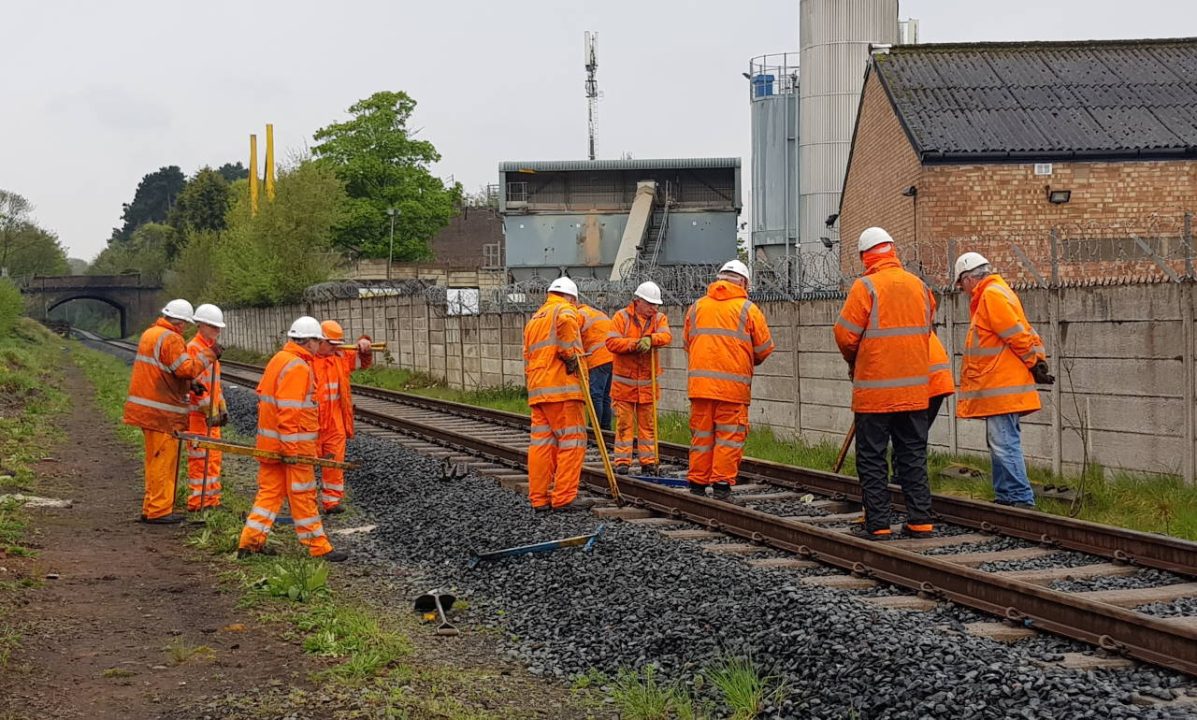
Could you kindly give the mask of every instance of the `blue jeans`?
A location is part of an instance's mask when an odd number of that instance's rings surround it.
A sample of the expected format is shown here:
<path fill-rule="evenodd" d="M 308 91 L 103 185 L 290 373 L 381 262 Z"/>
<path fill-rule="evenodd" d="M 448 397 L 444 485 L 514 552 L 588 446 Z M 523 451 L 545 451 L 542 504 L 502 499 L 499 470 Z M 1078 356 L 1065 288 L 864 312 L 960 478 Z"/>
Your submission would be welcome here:
<path fill-rule="evenodd" d="M 613 363 L 607 363 L 600 366 L 589 369 L 588 375 L 590 394 L 600 426 L 605 430 L 611 429 L 613 415 L 610 391 L 611 391 Z"/>
<path fill-rule="evenodd" d="M 1019 415 L 1015 413 L 986 417 L 987 443 L 991 454 L 992 470 L 992 478 L 996 501 L 1004 504 L 1021 503 L 1035 504 L 1035 499 L 1027 475 L 1025 459 L 1022 453 Z"/>

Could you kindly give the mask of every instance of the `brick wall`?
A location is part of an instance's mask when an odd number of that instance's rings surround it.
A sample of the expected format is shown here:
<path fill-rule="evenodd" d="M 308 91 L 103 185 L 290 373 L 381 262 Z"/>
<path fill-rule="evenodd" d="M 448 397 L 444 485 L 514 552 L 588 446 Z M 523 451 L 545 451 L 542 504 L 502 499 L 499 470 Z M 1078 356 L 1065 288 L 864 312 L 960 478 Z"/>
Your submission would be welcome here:
<path fill-rule="evenodd" d="M 439 263 L 457 266 L 481 267 L 483 259 L 483 245 L 490 243 L 503 243 L 502 219 L 496 209 L 481 207 L 463 207 L 437 235 L 431 240 L 431 247 L 436 259 Z"/>

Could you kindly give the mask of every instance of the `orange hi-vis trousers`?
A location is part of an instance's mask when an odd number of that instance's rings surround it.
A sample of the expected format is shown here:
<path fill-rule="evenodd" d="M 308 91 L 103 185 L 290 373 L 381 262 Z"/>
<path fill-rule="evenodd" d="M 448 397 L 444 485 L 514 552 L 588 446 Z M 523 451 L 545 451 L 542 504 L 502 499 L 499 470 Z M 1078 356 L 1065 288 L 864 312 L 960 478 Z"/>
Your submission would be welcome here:
<path fill-rule="evenodd" d="M 145 477 L 145 490 L 143 501 L 142 515 L 147 519 L 153 519 L 170 515 L 173 511 L 179 467 L 180 441 L 171 434 L 143 428 L 145 457 L 144 463 Z"/>
<path fill-rule="evenodd" d="M 577 496 L 581 471 L 585 456 L 587 440 L 583 400 L 569 400 L 559 402 L 539 403 L 531 407 L 531 440 L 528 453 L 529 481 L 529 499 L 533 508 L 546 506 L 561 507 L 573 501 Z"/>
<path fill-rule="evenodd" d="M 650 403 L 636 403 L 613 400 L 616 419 L 614 454 L 613 462 L 615 466 L 630 466 L 633 459 L 633 445 L 641 467 L 658 464 L 654 439 L 654 406 Z"/>
<path fill-rule="evenodd" d="M 688 480 L 700 485 L 724 482 L 735 485 L 749 426 L 747 404 L 692 398 L 690 419 L 691 441 L 689 460 Z"/>
<path fill-rule="evenodd" d="M 321 475 L 321 485 L 320 502 L 323 509 L 328 510 L 340 504 L 343 500 L 345 489 L 344 470 L 325 467 L 320 469 Z M 346 454 L 346 447 L 347 439 L 344 430 L 339 429 L 335 431 L 327 432 L 321 430 L 318 441 L 318 456 L 324 458 L 330 458 L 339 461 L 344 461 Z"/>
<path fill-rule="evenodd" d="M 221 481 L 222 453 L 218 450 L 207 450 L 192 446 L 188 442 L 188 474 L 189 494 L 187 502 L 187 510 L 192 511 L 221 506 Z M 221 427 L 207 427 L 204 413 L 189 413 L 189 432 L 218 439 L 221 437 Z M 201 494 L 204 501 L 201 507 Z M 208 479 L 205 486 L 205 474 Z"/>
<path fill-rule="evenodd" d="M 300 543 L 306 546 L 311 556 L 320 557 L 334 550 L 325 534 L 316 502 L 316 482 L 312 466 L 259 461 L 258 490 L 240 537 L 239 548 L 258 552 L 265 545 L 270 531 L 284 499 L 288 501 L 293 523 Z"/>

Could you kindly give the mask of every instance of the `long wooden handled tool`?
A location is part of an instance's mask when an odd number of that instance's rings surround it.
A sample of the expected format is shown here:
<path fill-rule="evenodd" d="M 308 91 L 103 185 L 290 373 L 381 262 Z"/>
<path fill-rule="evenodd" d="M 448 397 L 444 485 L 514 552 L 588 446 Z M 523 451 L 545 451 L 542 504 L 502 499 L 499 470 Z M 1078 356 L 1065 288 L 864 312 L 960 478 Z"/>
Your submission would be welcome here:
<path fill-rule="evenodd" d="M 856 431 L 855 421 L 853 421 L 846 435 L 831 472 L 837 473 L 840 471 L 845 461 L 849 449 L 854 439 Z"/>
<path fill-rule="evenodd" d="M 587 409 L 594 435 L 600 454 L 608 481 L 612 499 L 618 503 L 622 502 L 618 484 L 610 458 L 608 454 L 603 433 L 593 401 L 590 394 L 588 372 L 585 360 L 577 355 L 579 380 L 582 386 L 583 398 Z"/>
<path fill-rule="evenodd" d="M 657 366 L 657 350 L 654 348 L 650 348 L 650 368 L 652 399 L 653 457 L 659 465 L 660 460 L 659 447 L 658 416 L 658 389 Z"/>
<path fill-rule="evenodd" d="M 216 407 L 214 400 L 216 385 L 216 371 L 217 361 L 213 360 L 211 367 L 209 389 L 208 393 L 209 399 L 208 411 L 204 414 L 205 422 L 206 436 L 211 437 L 212 429 L 212 412 Z M 200 502 L 200 509 L 202 513 L 207 510 L 208 488 L 208 480 L 210 469 L 210 460 L 211 448 L 204 448 L 204 463 Z"/>
<path fill-rule="evenodd" d="M 339 461 L 316 457 L 302 456 L 286 456 L 281 453 L 263 450 L 254 447 L 231 442 L 193 433 L 179 432 L 175 434 L 181 441 L 193 443 L 197 448 L 220 450 L 230 454 L 254 457 L 260 459 L 281 461 L 285 458 L 294 463 L 319 467 L 347 470 L 358 468 L 357 463 Z"/>
<path fill-rule="evenodd" d="M 370 344 L 371 350 L 378 351 L 385 351 L 387 348 L 387 341 L 382 341 L 380 342 L 374 342 Z M 355 350 L 358 348 L 357 344 L 343 343 L 336 346 L 342 350 Z"/>

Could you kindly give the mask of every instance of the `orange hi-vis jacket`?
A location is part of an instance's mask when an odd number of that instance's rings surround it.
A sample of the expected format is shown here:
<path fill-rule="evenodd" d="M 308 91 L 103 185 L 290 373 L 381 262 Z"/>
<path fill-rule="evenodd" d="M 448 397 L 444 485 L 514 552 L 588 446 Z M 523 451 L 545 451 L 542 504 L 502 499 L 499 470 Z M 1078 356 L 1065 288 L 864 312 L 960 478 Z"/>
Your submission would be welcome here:
<path fill-rule="evenodd" d="M 289 342 L 268 362 L 258 387 L 258 427 L 256 441 L 256 448 L 291 456 L 316 456 L 317 442 L 320 424 L 319 420 L 315 376 L 312 367 L 314 355 L 294 342 Z"/>
<path fill-rule="evenodd" d="M 653 403 L 651 370 L 652 366 L 651 353 L 662 347 L 668 346 L 672 339 L 666 316 L 658 310 L 651 319 L 637 315 L 634 302 L 616 313 L 612 320 L 613 334 L 605 343 L 614 356 L 611 396 L 613 400 L 641 404 Z M 646 336 L 650 337 L 652 350 L 641 354 L 636 347 L 640 340 Z M 661 374 L 662 370 L 658 362 L 657 375 Z"/>
<path fill-rule="evenodd" d="M 1047 357 L 1040 337 L 1028 321 L 1019 298 L 999 275 L 994 274 L 983 279 L 973 290 L 970 306 L 971 320 L 965 344 L 956 415 L 965 419 L 1015 413 L 1024 414 L 1041 409 L 1041 402 L 1030 367 Z"/>
<path fill-rule="evenodd" d="M 221 378 L 221 366 L 210 344 L 201 336 L 197 334 L 186 346 L 187 352 L 203 366 L 202 373 L 195 378 L 206 389 L 203 397 L 196 397 L 193 393 L 189 394 L 189 412 L 213 419 L 225 410 Z"/>
<path fill-rule="evenodd" d="M 124 423 L 148 430 L 166 433 L 186 430 L 188 423 L 190 381 L 203 372 L 203 365 L 187 352 L 183 335 L 165 319 L 160 318 L 141 335 L 132 371 L 123 417 Z"/>
<path fill-rule="evenodd" d="M 352 437 L 354 433 L 354 412 L 350 387 L 350 374 L 356 359 L 356 353 L 350 354 L 343 351 L 334 351 L 332 355 L 314 357 L 312 365 L 316 380 L 321 432 L 327 433 L 331 431 L 342 432 L 348 437 Z"/>
<path fill-rule="evenodd" d="M 866 274 L 854 281 L 834 329 L 834 336 L 841 353 L 853 370 L 853 411 L 860 413 L 885 413 L 919 410 L 928 408 L 929 346 L 935 302 L 931 292 L 918 277 L 904 270 L 899 259 L 893 253 L 880 255 L 865 253 Z"/>
<path fill-rule="evenodd" d="M 549 294 L 544 304 L 532 317 L 525 326 L 523 340 L 523 353 L 529 405 L 573 400 L 582 401 L 583 397 L 579 378 L 567 373 L 564 358 L 582 355 L 579 316 L 572 304 L 562 296 Z"/>
<path fill-rule="evenodd" d="M 748 299 L 746 290 L 733 283 L 719 280 L 710 285 L 705 296 L 697 300 L 686 313 L 684 327 L 684 342 L 688 355 L 688 397 L 692 399 L 707 399 L 748 405 L 751 400 L 751 383 L 755 366 L 763 362 L 775 349 L 765 317 L 758 307 Z"/>
<path fill-rule="evenodd" d="M 929 389 L 928 394 L 929 398 L 933 398 L 954 393 L 955 387 L 951 363 L 947 355 L 946 350 L 935 332 L 931 332 L 929 339 Z"/>
<path fill-rule="evenodd" d="M 576 309 L 581 323 L 580 328 L 582 345 L 588 368 L 596 368 L 611 362 L 614 358 L 605 344 L 612 333 L 612 321 L 604 312 L 585 304 L 579 304 Z"/>

